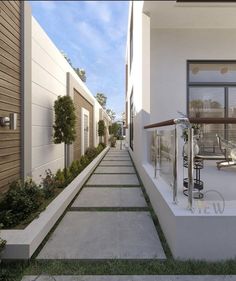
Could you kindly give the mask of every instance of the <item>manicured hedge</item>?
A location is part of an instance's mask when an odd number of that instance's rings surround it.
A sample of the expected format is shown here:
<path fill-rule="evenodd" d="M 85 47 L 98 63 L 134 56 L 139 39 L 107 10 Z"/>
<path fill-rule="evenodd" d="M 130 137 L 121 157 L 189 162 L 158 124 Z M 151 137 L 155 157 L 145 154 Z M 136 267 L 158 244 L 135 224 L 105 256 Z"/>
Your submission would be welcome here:
<path fill-rule="evenodd" d="M 106 146 L 101 142 L 96 148 L 92 147 L 87 149 L 85 155 L 81 156 L 80 160 L 73 161 L 69 168 L 59 169 L 54 175 L 49 168 L 45 172 L 45 176 L 41 176 L 41 184 L 37 185 L 30 177 L 25 181 L 20 180 L 12 183 L 9 190 L 1 200 L 0 203 L 0 228 L 6 229 L 18 226 L 25 223 L 29 219 L 33 220 L 55 197 L 64 188 L 92 161 Z"/>

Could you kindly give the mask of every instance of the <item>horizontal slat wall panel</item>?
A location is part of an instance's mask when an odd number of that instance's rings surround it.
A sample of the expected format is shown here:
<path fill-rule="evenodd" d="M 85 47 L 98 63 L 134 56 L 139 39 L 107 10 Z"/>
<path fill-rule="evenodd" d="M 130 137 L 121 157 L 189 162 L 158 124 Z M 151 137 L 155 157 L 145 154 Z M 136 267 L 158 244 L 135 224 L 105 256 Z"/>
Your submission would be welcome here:
<path fill-rule="evenodd" d="M 9 97 L 10 98 L 14 98 L 16 100 L 20 100 L 20 96 L 18 92 L 13 91 L 4 87 L 3 86 L 2 88 L 0 84 L 0 90 L 1 95 L 4 95 Z"/>
<path fill-rule="evenodd" d="M 13 48 L 8 44 L 2 40 L 0 38 L 0 48 L 5 50 L 6 51 L 14 57 L 19 60 L 20 58 L 20 54 Z"/>
<path fill-rule="evenodd" d="M 20 7 L 16 8 L 15 9 L 13 4 L 12 6 L 12 2 L 14 1 L 2 1 L 3 5 L 5 5 L 9 10 L 9 15 L 13 15 L 14 16 L 19 20 L 20 20 Z"/>
<path fill-rule="evenodd" d="M 0 173 L 7 171 L 13 168 L 20 167 L 20 163 L 17 161 L 12 161 L 14 162 L 9 162 L 5 164 L 2 164 L 0 167 Z"/>
<path fill-rule="evenodd" d="M 19 71 L 16 71 L 10 68 L 6 65 L 5 66 L 2 62 L 0 65 L 0 72 L 3 74 L 7 74 L 11 76 L 12 77 L 18 77 L 19 75 Z"/>
<path fill-rule="evenodd" d="M 10 182 L 20 178 L 20 160 L 21 155 L 20 151 L 21 147 L 20 135 L 21 131 L 20 123 L 21 117 L 21 72 L 21 40 L 20 17 L 20 1 L 0 1 L 0 8 L 1 15 L 0 20 L 0 95 L 0 116 L 9 116 L 10 113 L 17 113 L 18 117 L 17 124 L 17 130 L 11 132 L 8 127 L 0 127 L 0 194 L 7 191 Z"/>
<path fill-rule="evenodd" d="M 20 141 L 18 140 L 11 140 L 3 141 L 5 140 L 0 140 L 0 149 L 4 148 L 5 149 L 11 148 L 14 147 L 19 147 L 20 145 Z"/>
<path fill-rule="evenodd" d="M 1 102 L 3 103 L 10 104 L 8 105 L 13 105 L 19 107 L 20 105 L 20 101 L 19 99 L 15 99 L 15 98 L 8 95 L 6 95 L 3 93 L 1 93 L 0 100 L 0 104 Z"/>
<path fill-rule="evenodd" d="M 20 73 L 20 65 L 17 65 L 10 61 L 6 58 L 2 56 L 1 57 L 1 63 L 13 70 L 19 73 Z"/>
<path fill-rule="evenodd" d="M 16 175 L 18 174 L 10 176 L 8 178 L 1 180 L 0 181 L 0 187 L 1 193 L 6 192 L 9 187 L 10 183 L 14 181 L 15 180 L 19 179 L 20 178 Z"/>
<path fill-rule="evenodd" d="M 0 7 L 3 12 L 10 18 L 12 23 L 13 23 L 19 27 L 20 27 L 20 21 L 18 17 L 15 17 L 17 16 L 13 14 L 9 8 L 9 6 L 8 5 L 4 5 L 6 4 L 2 2 L 4 1 L 0 2 Z"/>

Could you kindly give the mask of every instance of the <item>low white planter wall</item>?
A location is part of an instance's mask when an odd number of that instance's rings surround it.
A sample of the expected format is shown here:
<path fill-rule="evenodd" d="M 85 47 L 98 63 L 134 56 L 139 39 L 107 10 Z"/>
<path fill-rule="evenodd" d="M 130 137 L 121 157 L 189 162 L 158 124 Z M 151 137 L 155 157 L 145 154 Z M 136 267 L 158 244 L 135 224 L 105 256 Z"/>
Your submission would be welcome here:
<path fill-rule="evenodd" d="M 79 191 L 90 176 L 101 160 L 105 155 L 109 149 L 109 147 L 107 147 L 63 190 L 48 206 L 40 215 L 40 216 L 31 222 L 25 229 L 21 230 L 1 230 L 0 234 L 1 238 L 5 239 L 7 242 L 6 246 L 0 256 L 1 259 L 29 259 L 33 254 L 58 220 Z"/>
<path fill-rule="evenodd" d="M 235 206 L 226 208 L 223 213 L 216 213 L 208 214 L 195 212 L 193 213 L 187 209 L 187 199 L 185 205 L 177 204 L 173 204 L 172 193 L 171 187 L 159 176 L 155 180 L 153 167 L 147 163 L 140 163 L 136 161 L 131 150 L 130 152 L 150 200 L 153 208 L 159 220 L 161 227 L 173 256 L 175 259 L 184 260 L 195 260 L 218 261 L 227 260 L 236 258 L 236 245 L 235 241 L 236 225 L 236 211 Z"/>

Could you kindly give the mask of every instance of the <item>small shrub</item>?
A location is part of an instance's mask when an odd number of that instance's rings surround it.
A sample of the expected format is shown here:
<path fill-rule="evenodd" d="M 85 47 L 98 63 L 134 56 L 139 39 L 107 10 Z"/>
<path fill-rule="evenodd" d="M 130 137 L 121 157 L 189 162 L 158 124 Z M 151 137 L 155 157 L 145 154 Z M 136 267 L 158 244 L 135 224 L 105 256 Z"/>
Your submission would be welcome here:
<path fill-rule="evenodd" d="M 73 177 L 69 169 L 70 168 L 64 168 L 63 171 L 65 180 L 65 184 L 68 185 L 73 179 Z"/>
<path fill-rule="evenodd" d="M 81 172 L 82 168 L 80 162 L 78 160 L 74 160 L 71 165 L 69 169 L 72 176 L 74 178 Z"/>
<path fill-rule="evenodd" d="M 116 137 L 112 136 L 110 139 L 111 147 L 115 147 L 116 143 Z"/>
<path fill-rule="evenodd" d="M 63 172 L 60 168 L 59 170 L 57 170 L 55 177 L 55 178 L 57 185 L 58 188 L 64 188 L 65 186 L 65 177 Z"/>
<path fill-rule="evenodd" d="M 99 144 L 96 149 L 98 154 L 104 149 L 103 145 L 101 144 Z"/>
<path fill-rule="evenodd" d="M 106 146 L 106 144 L 101 142 L 101 143 L 98 144 L 103 147 L 103 150 Z"/>
<path fill-rule="evenodd" d="M 10 186 L 10 188 L 0 203 L 0 221 L 4 228 L 5 228 L 17 225 L 21 221 L 27 218 L 30 214 L 38 209 L 42 203 L 44 198 L 43 193 L 39 186 L 31 179 L 27 179 L 25 182 L 19 181 L 13 182 Z"/>
<path fill-rule="evenodd" d="M 83 169 L 88 165 L 90 161 L 89 160 L 87 156 L 86 155 L 82 155 L 80 159 L 80 163 Z"/>
<path fill-rule="evenodd" d="M 55 188 L 57 188 L 58 183 L 57 183 L 55 175 L 52 173 L 50 169 L 46 170 L 45 169 L 46 176 L 44 177 L 41 176 L 42 181 L 42 185 L 44 194 L 47 199 L 51 197 L 55 194 Z"/>
<path fill-rule="evenodd" d="M 6 240 L 5 240 L 0 237 L 0 254 L 1 252 L 4 248 L 6 244 Z"/>
<path fill-rule="evenodd" d="M 85 154 L 88 158 L 90 162 L 91 161 L 97 156 L 97 149 L 93 147 L 91 147 L 87 149 L 85 153 Z"/>

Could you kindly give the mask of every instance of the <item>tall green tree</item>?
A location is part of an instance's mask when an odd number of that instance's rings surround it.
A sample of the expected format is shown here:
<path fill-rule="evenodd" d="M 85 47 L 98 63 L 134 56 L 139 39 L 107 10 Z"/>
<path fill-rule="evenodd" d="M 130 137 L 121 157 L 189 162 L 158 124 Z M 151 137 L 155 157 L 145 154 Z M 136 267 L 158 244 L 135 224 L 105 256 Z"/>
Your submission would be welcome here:
<path fill-rule="evenodd" d="M 76 131 L 75 127 L 76 121 L 75 108 L 72 100 L 70 96 L 59 96 L 57 100 L 56 100 L 54 104 L 55 116 L 55 125 L 53 126 L 54 130 L 54 143 L 58 144 L 59 143 L 71 144 L 75 139 L 76 135 Z"/>
<path fill-rule="evenodd" d="M 84 83 L 85 83 L 87 79 L 86 72 L 84 69 L 75 67 L 73 65 L 70 58 L 69 57 L 62 49 L 61 52 L 61 53 L 64 57 L 74 70 L 76 73 Z"/>
<path fill-rule="evenodd" d="M 95 97 L 101 106 L 105 109 L 106 107 L 107 97 L 102 93 L 97 93 Z"/>
<path fill-rule="evenodd" d="M 111 109 L 107 109 L 106 111 L 108 115 L 111 119 L 113 121 L 114 121 L 116 117 L 116 113 Z"/>
<path fill-rule="evenodd" d="M 87 79 L 85 70 L 83 69 L 78 68 L 74 68 L 75 71 L 80 78 L 83 82 L 86 82 Z"/>
<path fill-rule="evenodd" d="M 55 118 L 54 133 L 53 137 L 54 139 L 54 143 L 58 144 L 60 143 L 64 143 L 64 147 L 65 155 L 64 159 L 65 161 L 65 167 L 69 166 L 69 161 L 68 157 L 69 153 L 69 146 L 74 140 L 75 142 L 76 132 L 75 126 L 76 122 L 76 119 L 75 108 L 72 100 L 70 96 L 62 96 L 64 97 L 59 96 L 57 100 L 56 100 L 54 104 Z"/>

